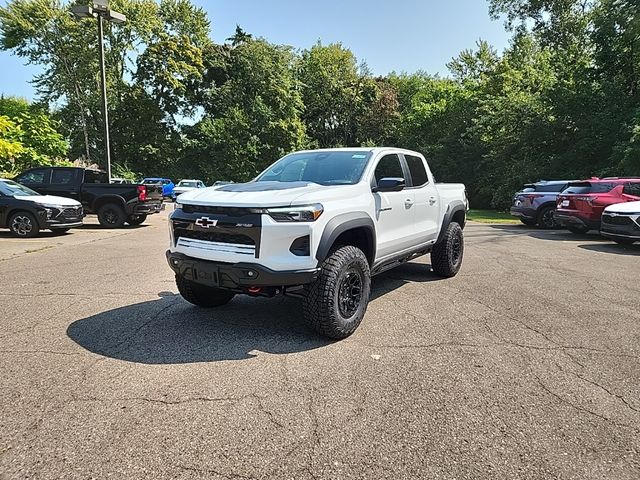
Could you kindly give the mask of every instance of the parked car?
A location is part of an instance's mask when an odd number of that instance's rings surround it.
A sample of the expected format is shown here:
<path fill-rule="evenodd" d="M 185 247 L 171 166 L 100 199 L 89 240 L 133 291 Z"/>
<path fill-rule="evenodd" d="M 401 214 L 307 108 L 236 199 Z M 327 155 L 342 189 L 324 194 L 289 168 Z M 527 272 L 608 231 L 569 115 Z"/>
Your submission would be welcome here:
<path fill-rule="evenodd" d="M 188 191 L 201 188 L 205 188 L 206 186 L 203 181 L 199 180 L 187 179 L 183 179 L 175 186 L 173 190 L 172 195 L 173 200 L 176 200 L 177 196 Z"/>
<path fill-rule="evenodd" d="M 558 181 L 542 181 L 535 183 L 525 185 L 514 197 L 513 204 L 510 211 L 511 215 L 518 217 L 523 224 L 530 226 L 538 226 L 542 228 L 552 228 L 557 226 L 554 216 L 558 194 L 567 188 L 571 180 L 560 180 Z"/>
<path fill-rule="evenodd" d="M 175 186 L 172 180 L 167 178 L 145 178 L 140 182 L 144 185 L 162 185 L 162 193 L 164 198 L 172 198 L 173 192 Z"/>
<path fill-rule="evenodd" d="M 608 206 L 615 204 L 640 200 L 640 178 L 610 178 L 594 179 L 577 182 L 571 182 L 565 191 L 558 196 L 557 207 L 555 218 L 559 224 L 566 227 L 575 234 L 583 234 L 591 230 L 601 230 L 601 219 L 604 209 Z"/>
<path fill-rule="evenodd" d="M 41 195 L 37 192 L 11 180 L 5 179 L 0 179 L 0 228 L 9 228 L 15 236 L 26 238 L 36 236 L 42 229 L 48 229 L 57 233 L 63 233 L 74 227 L 82 226 L 83 210 L 81 204 L 77 201 L 68 198 L 46 195 Z"/>
<path fill-rule="evenodd" d="M 71 198 L 81 203 L 85 213 L 96 213 L 101 225 L 114 228 L 122 227 L 125 222 L 131 225 L 138 225 L 144 222 L 148 215 L 160 212 L 162 208 L 162 195 L 160 186 L 144 185 L 110 184 L 106 172 L 99 170 L 70 167 L 41 167 L 28 170 L 17 176 L 14 180 L 42 194 Z"/>
<path fill-rule="evenodd" d="M 285 294 L 301 298 L 305 320 L 322 335 L 335 339 L 344 338 L 353 333 L 363 319 L 370 297 L 371 276 L 395 267 L 411 259 L 430 253 L 432 270 L 441 277 L 454 277 L 461 268 L 464 248 L 463 230 L 466 218 L 466 193 L 463 184 L 436 184 L 424 156 L 415 152 L 394 148 L 343 148 L 299 152 L 284 156 L 250 183 L 225 185 L 182 194 L 170 218 L 171 242 L 167 259 L 176 276 L 177 289 L 186 300 L 201 307 L 216 307 L 227 303 L 237 294 L 268 297 Z"/>
<path fill-rule="evenodd" d="M 132 180 L 123 178 L 111 178 L 111 179 L 110 183 L 115 184 L 134 184 L 134 182 Z"/>
<path fill-rule="evenodd" d="M 640 201 L 635 201 L 616 204 L 606 207 L 602 216 L 601 229 L 601 235 L 623 245 L 628 245 L 640 240 Z M 640 185 L 637 185 L 634 189 L 636 196 L 640 197 Z"/>
<path fill-rule="evenodd" d="M 213 183 L 212 186 L 217 186 L 228 185 L 233 183 L 235 182 L 229 181 L 224 181 L 218 180 Z"/>

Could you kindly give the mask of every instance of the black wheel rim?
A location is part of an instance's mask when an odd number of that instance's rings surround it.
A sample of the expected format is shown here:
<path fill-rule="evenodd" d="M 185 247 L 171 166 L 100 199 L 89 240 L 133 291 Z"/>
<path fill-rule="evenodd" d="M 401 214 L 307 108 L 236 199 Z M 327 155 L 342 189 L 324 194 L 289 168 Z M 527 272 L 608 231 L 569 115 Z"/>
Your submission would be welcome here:
<path fill-rule="evenodd" d="M 340 283 L 338 293 L 338 305 L 340 313 L 343 318 L 350 318 L 355 315 L 358 310 L 359 309 L 362 297 L 362 285 L 363 283 L 362 274 L 357 268 L 350 268 L 343 277 Z"/>
<path fill-rule="evenodd" d="M 555 226 L 554 214 L 554 210 L 548 210 L 543 213 L 542 220 L 542 226 L 546 228 L 550 228 Z"/>
<path fill-rule="evenodd" d="M 462 253 L 462 240 L 460 236 L 456 235 L 453 239 L 451 246 L 451 257 L 453 265 L 457 265 L 461 259 Z"/>
<path fill-rule="evenodd" d="M 109 209 L 105 211 L 104 216 L 105 222 L 112 225 L 117 222 L 118 215 L 116 211 L 112 209 Z"/>

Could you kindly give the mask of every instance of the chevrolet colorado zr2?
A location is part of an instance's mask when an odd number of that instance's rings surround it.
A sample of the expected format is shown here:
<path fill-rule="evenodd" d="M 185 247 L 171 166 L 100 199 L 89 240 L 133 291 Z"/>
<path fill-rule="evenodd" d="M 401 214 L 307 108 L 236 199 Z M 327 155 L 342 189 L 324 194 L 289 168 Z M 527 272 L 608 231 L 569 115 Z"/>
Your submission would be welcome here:
<path fill-rule="evenodd" d="M 283 157 L 249 183 L 224 185 L 187 192 L 181 195 L 170 217 L 170 246 L 166 258 L 175 275 L 179 292 L 188 301 L 200 307 L 216 307 L 227 303 L 237 294 L 268 297 L 283 294 L 302 298 L 305 320 L 322 335 L 335 339 L 345 338 L 354 332 L 363 319 L 370 297 L 371 276 L 392 268 L 414 258 L 430 253 L 432 270 L 441 277 L 453 277 L 459 272 L 463 258 L 463 232 L 468 204 L 464 184 L 437 184 L 423 156 L 415 152 L 393 148 L 346 148 L 296 152 Z"/>

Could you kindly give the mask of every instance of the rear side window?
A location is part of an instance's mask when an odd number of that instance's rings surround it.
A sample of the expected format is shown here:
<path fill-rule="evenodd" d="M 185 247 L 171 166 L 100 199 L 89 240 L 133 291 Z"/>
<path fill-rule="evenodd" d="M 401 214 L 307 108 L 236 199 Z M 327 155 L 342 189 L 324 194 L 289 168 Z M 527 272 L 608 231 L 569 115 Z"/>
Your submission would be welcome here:
<path fill-rule="evenodd" d="M 535 187 L 535 191 L 538 192 L 559 192 L 563 191 L 566 186 L 566 184 L 552 184 L 536 185 Z"/>
<path fill-rule="evenodd" d="M 375 172 L 375 178 L 376 182 L 380 181 L 383 178 L 404 178 L 404 173 L 401 165 L 400 160 L 397 154 L 391 154 L 385 156 L 381 159 L 376 167 Z"/>
<path fill-rule="evenodd" d="M 419 187 L 425 185 L 428 181 L 428 177 L 425 166 L 423 161 L 420 157 L 409 155 L 405 155 L 405 157 L 409 170 L 412 179 L 412 183 L 414 187 Z"/>
<path fill-rule="evenodd" d="M 60 185 L 61 184 L 68 185 L 74 183 L 76 170 L 72 169 L 55 169 L 52 171 L 51 182 L 52 184 L 56 184 Z"/>
<path fill-rule="evenodd" d="M 85 170 L 84 179 L 84 183 L 109 183 L 108 181 L 106 172 L 99 171 L 95 170 Z"/>
<path fill-rule="evenodd" d="M 623 192 L 625 194 L 640 197 L 640 182 L 635 182 L 633 183 L 629 183 L 625 184 Z"/>
<path fill-rule="evenodd" d="M 599 183 L 584 183 L 570 184 L 569 187 L 562 193 L 571 194 L 586 194 L 603 193 L 607 193 L 617 186 L 613 183 L 597 182 Z"/>
<path fill-rule="evenodd" d="M 26 185 L 35 184 L 40 184 L 49 183 L 51 169 L 34 169 L 34 170 L 27 172 L 15 179 L 18 182 Z"/>

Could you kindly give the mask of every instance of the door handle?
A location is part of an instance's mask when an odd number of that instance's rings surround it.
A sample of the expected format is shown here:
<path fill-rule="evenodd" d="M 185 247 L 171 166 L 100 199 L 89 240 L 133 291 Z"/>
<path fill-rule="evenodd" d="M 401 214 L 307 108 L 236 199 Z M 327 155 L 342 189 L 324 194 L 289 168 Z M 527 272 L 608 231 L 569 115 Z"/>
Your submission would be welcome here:
<path fill-rule="evenodd" d="M 404 201 L 406 207 L 411 207 L 414 203 L 414 201 L 410 199 L 406 199 L 405 202 Z"/>
<path fill-rule="evenodd" d="M 434 197 L 430 197 L 429 199 L 429 203 L 430 205 L 434 205 L 436 202 L 436 198 Z"/>

